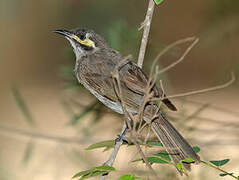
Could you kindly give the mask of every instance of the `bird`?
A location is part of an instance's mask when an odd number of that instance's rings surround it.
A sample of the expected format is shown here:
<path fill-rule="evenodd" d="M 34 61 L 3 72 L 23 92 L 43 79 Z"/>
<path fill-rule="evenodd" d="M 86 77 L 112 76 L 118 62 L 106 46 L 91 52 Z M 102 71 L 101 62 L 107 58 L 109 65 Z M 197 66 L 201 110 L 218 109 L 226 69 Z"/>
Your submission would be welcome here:
<path fill-rule="evenodd" d="M 76 57 L 76 61 L 74 70 L 77 80 L 87 89 L 100 101 L 106 106 L 116 112 L 124 115 L 124 110 L 122 106 L 122 101 L 124 102 L 126 110 L 130 113 L 137 114 L 143 102 L 147 84 L 149 79 L 145 72 L 138 66 L 130 60 L 126 60 L 118 70 L 120 86 L 121 86 L 122 100 L 120 100 L 115 90 L 115 84 L 112 75 L 118 64 L 122 62 L 123 56 L 116 50 L 110 47 L 102 36 L 89 29 L 79 28 L 71 30 L 54 30 L 53 32 L 62 35 L 70 42 Z M 193 163 L 198 164 L 200 161 L 200 157 L 194 151 L 190 145 L 168 120 L 165 114 L 164 114 L 160 108 L 157 118 L 152 119 L 151 126 L 152 130 L 158 139 L 163 145 L 176 167 L 179 162 L 182 162 L 186 170 L 191 170 L 191 163 L 183 162 L 183 160 L 187 158 L 193 159 Z M 149 103 L 145 108 L 145 112 L 142 118 L 146 121 L 153 117 L 159 105 L 156 103 Z M 165 95 L 162 89 L 154 85 L 151 90 L 152 96 L 157 98 L 164 97 Z M 171 111 L 176 111 L 177 109 L 171 101 L 165 97 L 162 99 L 162 103 L 168 107 Z"/>

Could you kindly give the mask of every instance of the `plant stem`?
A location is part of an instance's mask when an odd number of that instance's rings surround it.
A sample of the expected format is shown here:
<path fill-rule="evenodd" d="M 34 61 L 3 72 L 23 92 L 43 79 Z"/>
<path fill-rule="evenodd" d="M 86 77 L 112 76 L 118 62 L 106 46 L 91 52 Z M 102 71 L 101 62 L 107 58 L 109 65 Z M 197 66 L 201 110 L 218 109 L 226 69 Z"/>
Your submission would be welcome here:
<path fill-rule="evenodd" d="M 125 121 L 120 135 L 120 139 L 117 141 L 116 142 L 115 147 L 114 145 L 114 149 L 109 158 L 104 164 L 104 165 L 111 166 L 112 166 L 115 160 L 117 155 L 120 148 L 123 143 L 123 139 L 124 140 L 127 129 L 127 125 Z M 102 180 L 106 179 L 106 178 L 108 174 L 104 175 L 103 174 L 100 178 L 100 180 Z"/>
<path fill-rule="evenodd" d="M 143 37 L 142 38 L 141 45 L 139 53 L 138 62 L 138 66 L 142 68 L 143 63 L 146 49 L 147 44 L 148 40 L 149 30 L 150 32 L 150 27 L 151 23 L 155 4 L 153 0 L 149 0 L 149 3 L 146 15 L 146 17 L 141 27 L 144 27 Z M 123 126 L 121 133 L 121 137 L 120 141 L 116 142 L 116 144 L 112 153 L 110 157 L 106 163 L 105 164 L 105 165 L 112 166 L 120 148 L 123 143 L 123 140 L 125 136 L 126 132 L 127 125 L 127 121 L 126 121 Z M 105 175 L 100 177 L 100 180 L 104 180 L 107 176 L 108 175 Z"/>
<path fill-rule="evenodd" d="M 233 83 L 235 82 L 235 77 L 234 72 L 231 72 L 231 79 L 225 83 L 221 85 L 216 86 L 204 89 L 194 91 L 183 93 L 181 93 L 179 94 L 166 96 L 162 98 L 153 98 L 150 100 L 154 101 L 161 100 L 168 98 L 170 99 L 174 98 L 183 97 L 199 94 L 202 94 L 208 92 L 217 90 L 225 88 L 229 86 Z"/>
<path fill-rule="evenodd" d="M 226 174 L 230 176 L 235 179 L 239 180 L 239 178 L 232 174 L 233 173 L 226 172 L 226 171 L 222 169 L 217 166 L 211 164 L 211 163 L 201 160 L 201 163 L 205 164 L 206 166 L 211 167 L 218 170 L 218 171 L 222 171 L 221 172 Z"/>
<path fill-rule="evenodd" d="M 138 60 L 138 65 L 141 69 L 143 64 L 146 48 L 148 40 L 149 33 L 151 25 L 152 18 L 154 10 L 154 8 L 155 4 L 153 0 L 149 0 L 148 8 L 147 11 L 146 16 L 144 21 L 139 29 L 142 29 L 140 28 L 144 27 L 143 37 L 142 37 L 140 49 Z"/>

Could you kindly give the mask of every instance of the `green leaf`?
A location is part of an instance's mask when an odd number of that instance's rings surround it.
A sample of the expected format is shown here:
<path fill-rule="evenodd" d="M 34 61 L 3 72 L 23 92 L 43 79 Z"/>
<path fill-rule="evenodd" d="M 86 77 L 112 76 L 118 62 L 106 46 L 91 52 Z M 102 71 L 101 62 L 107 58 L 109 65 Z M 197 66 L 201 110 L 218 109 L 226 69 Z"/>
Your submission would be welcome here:
<path fill-rule="evenodd" d="M 159 153 L 154 156 L 147 157 L 148 162 L 151 163 L 161 163 L 165 164 L 170 163 L 167 161 L 171 161 L 171 160 L 167 153 L 162 153 L 164 152 L 160 153 Z M 144 162 L 145 161 L 141 158 L 139 159 L 134 160 L 131 162 L 136 162 L 140 161 Z M 155 156 L 159 156 L 160 157 L 155 157 Z"/>
<path fill-rule="evenodd" d="M 168 160 L 166 161 L 171 161 L 171 159 L 167 152 L 161 152 L 154 155 L 157 156 L 158 156 L 162 158 L 163 159 Z"/>
<path fill-rule="evenodd" d="M 89 150 L 101 148 L 108 148 L 106 149 L 110 148 L 113 148 L 115 144 L 115 141 L 111 140 L 107 140 L 109 141 L 102 141 L 91 145 L 86 148 L 86 150 Z"/>
<path fill-rule="evenodd" d="M 128 175 L 124 175 L 118 178 L 117 180 L 135 180 L 135 176 L 130 174 Z"/>
<path fill-rule="evenodd" d="M 109 171 L 113 171 L 116 169 L 114 167 L 108 166 L 97 166 L 99 167 L 95 167 L 94 170 L 98 170 Z"/>
<path fill-rule="evenodd" d="M 147 144 L 151 146 L 162 146 L 160 147 L 164 146 L 159 142 L 155 141 L 148 141 Z"/>
<path fill-rule="evenodd" d="M 200 149 L 198 146 L 194 146 L 196 147 L 193 147 L 194 152 L 197 153 L 201 150 Z"/>
<path fill-rule="evenodd" d="M 177 171 L 181 171 L 183 169 L 183 165 L 182 162 L 178 162 L 180 163 L 177 163 L 176 168 L 179 170 Z"/>
<path fill-rule="evenodd" d="M 168 163 L 168 162 L 161 159 L 157 157 L 147 157 L 148 162 L 151 163 Z"/>
<path fill-rule="evenodd" d="M 158 5 L 162 3 L 164 1 L 162 0 L 154 0 L 154 2 Z"/>
<path fill-rule="evenodd" d="M 233 173 L 220 173 L 219 175 L 222 177 L 229 175 L 233 175 Z"/>
<path fill-rule="evenodd" d="M 225 160 L 220 160 L 214 161 L 216 160 L 210 161 L 210 162 L 216 166 L 220 166 L 224 165 L 229 162 L 229 159 L 223 159 Z"/>
<path fill-rule="evenodd" d="M 106 173 L 107 172 L 101 171 L 95 171 L 88 174 L 84 175 L 79 179 L 82 180 L 86 179 L 96 176 L 100 176 Z"/>
<path fill-rule="evenodd" d="M 14 97 L 17 104 L 24 116 L 26 120 L 30 125 L 34 125 L 35 123 L 31 114 L 28 107 L 27 106 L 22 96 L 17 88 L 13 86 L 11 89 L 13 96 Z"/>
<path fill-rule="evenodd" d="M 72 178 L 81 177 L 80 179 L 83 179 L 81 180 L 91 177 L 105 174 L 111 171 L 113 171 L 116 169 L 110 166 L 97 166 L 99 167 L 95 167 L 88 170 L 79 172 L 72 177 Z"/>
<path fill-rule="evenodd" d="M 182 160 L 182 162 L 191 163 L 195 162 L 196 161 L 192 158 L 186 158 Z"/>
<path fill-rule="evenodd" d="M 86 175 L 90 173 L 91 171 L 91 169 L 89 170 L 79 172 L 72 177 L 73 178 L 74 178 Z"/>

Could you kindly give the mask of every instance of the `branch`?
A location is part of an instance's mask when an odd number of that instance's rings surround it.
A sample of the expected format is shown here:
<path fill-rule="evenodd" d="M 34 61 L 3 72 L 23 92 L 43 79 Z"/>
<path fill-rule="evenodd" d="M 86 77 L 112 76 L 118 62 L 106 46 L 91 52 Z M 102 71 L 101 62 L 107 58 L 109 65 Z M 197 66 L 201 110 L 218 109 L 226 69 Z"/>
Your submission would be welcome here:
<path fill-rule="evenodd" d="M 139 31 L 140 29 L 144 28 L 143 36 L 141 42 L 140 50 L 138 59 L 138 63 L 137 63 L 140 68 L 142 68 L 143 63 L 148 39 L 151 23 L 154 10 L 154 8 L 155 4 L 153 0 L 149 0 L 148 8 L 145 19 L 140 28 L 139 27 Z"/>
<path fill-rule="evenodd" d="M 120 137 L 121 137 L 119 141 L 116 141 L 116 143 L 114 149 L 109 158 L 104 164 L 104 165 L 111 166 L 112 166 L 115 160 L 117 155 L 120 148 L 123 143 L 124 138 L 127 130 L 127 125 L 125 121 L 120 135 Z M 100 178 L 100 180 L 102 180 L 106 179 L 106 178 L 108 174 L 104 174 L 106 175 L 102 175 Z"/>
<path fill-rule="evenodd" d="M 128 126 L 131 130 L 130 121 L 126 118 L 131 116 L 125 110 L 125 104 L 123 100 L 122 93 L 122 91 L 119 79 L 119 68 L 127 64 L 129 59 L 132 57 L 130 55 L 124 58 L 117 64 L 112 73 L 113 82 L 114 84 L 114 90 L 116 95 L 121 103 L 124 115 L 125 115 L 126 119 L 122 128 L 119 141 L 116 141 L 116 143 L 114 149 L 109 158 L 103 165 L 112 166 L 116 158 L 116 157 L 125 137 Z M 108 174 L 109 173 L 102 175 L 100 178 L 100 180 L 104 180 L 107 178 Z"/>
<path fill-rule="evenodd" d="M 230 109 L 223 108 L 213 105 L 210 104 L 210 108 L 215 110 L 223 112 L 228 113 L 231 115 L 238 117 L 239 116 L 239 112 L 234 111 Z M 193 104 L 202 106 L 206 104 L 198 101 L 188 99 L 184 99 L 185 102 L 191 103 Z"/>
<path fill-rule="evenodd" d="M 193 43 L 189 46 L 181 57 L 175 62 L 164 68 L 157 73 L 160 74 L 161 74 L 167 71 L 172 68 L 179 63 L 184 60 L 185 57 L 191 50 L 198 42 L 199 40 L 198 38 L 194 38 L 194 39 Z M 190 38 L 186 38 L 185 41 L 191 40 L 190 39 Z"/>
<path fill-rule="evenodd" d="M 154 71 L 154 67 L 157 67 L 156 64 L 159 59 L 167 52 L 171 49 L 178 45 L 188 42 L 189 42 L 193 41 L 194 42 L 190 45 L 179 59 L 168 66 L 157 72 L 159 74 L 160 74 L 167 71 L 176 65 L 184 60 L 184 58 L 191 50 L 196 44 L 199 40 L 198 38 L 194 37 L 190 37 L 182 39 L 181 39 L 175 42 L 174 42 L 166 47 L 158 54 L 153 62 L 152 66 L 151 67 L 150 76 L 152 76 Z"/>
<path fill-rule="evenodd" d="M 194 91 L 183 93 L 182 93 L 175 95 L 171 95 L 161 98 L 153 98 L 152 100 L 154 101 L 161 100 L 169 98 L 171 99 L 174 98 L 189 96 L 197 94 L 200 94 L 208 92 L 217 90 L 225 88 L 231 85 L 235 80 L 235 76 L 233 72 L 231 72 L 231 79 L 227 82 L 221 85 L 216 86 L 204 89 Z"/>
<path fill-rule="evenodd" d="M 123 140 L 125 136 L 127 127 L 128 127 L 132 135 L 132 127 L 131 122 L 133 117 L 132 116 L 126 109 L 124 100 L 122 96 L 122 91 L 119 79 L 119 67 L 124 65 L 124 64 L 127 59 L 127 56 L 125 59 L 120 62 L 114 70 L 112 74 L 113 79 L 115 80 L 114 83 L 115 92 L 118 98 L 121 103 L 124 114 L 126 118 L 126 120 L 122 129 L 120 140 L 116 144 L 114 149 L 110 157 L 106 163 L 104 164 L 111 166 L 112 166 L 119 150 L 119 149 L 123 143 Z M 154 10 L 154 6 L 155 4 L 153 0 L 149 0 L 148 8 L 147 11 L 146 16 L 144 21 L 139 29 L 144 28 L 143 36 L 141 42 L 141 43 L 138 60 L 138 65 L 141 69 L 143 64 L 147 44 L 153 14 Z M 152 171 L 154 175 L 158 178 L 157 174 L 155 172 L 145 157 L 140 147 L 137 143 L 135 138 L 135 143 L 139 152 L 144 160 L 145 160 L 146 166 Z M 104 180 L 107 176 L 108 174 L 104 175 L 106 176 L 102 176 L 101 175 L 100 180 Z"/>
<path fill-rule="evenodd" d="M 125 102 L 123 96 L 121 84 L 119 76 L 119 72 L 122 66 L 125 66 L 128 62 L 128 57 L 122 59 L 116 66 L 113 72 L 112 71 L 112 75 L 114 86 L 114 90 L 119 102 L 120 102 L 122 107 L 123 113 L 126 119 L 120 136 L 120 141 L 117 142 L 113 151 L 109 159 L 105 164 L 105 165 L 112 166 L 118 153 L 119 149 L 123 143 L 124 138 L 126 133 L 127 127 L 133 139 L 133 142 L 136 146 L 138 150 L 138 151 L 145 162 L 147 166 L 157 179 L 159 179 L 159 176 L 158 178 L 157 174 L 149 163 L 142 150 L 137 142 L 137 133 L 135 129 L 136 123 L 135 125 L 136 120 L 134 116 L 127 110 Z M 109 174 L 105 174 L 100 177 L 100 180 L 104 180 L 108 175 Z M 132 126 L 133 124 L 133 128 Z"/>
<path fill-rule="evenodd" d="M 133 137 L 133 142 L 136 146 L 137 149 L 145 163 L 148 169 L 152 172 L 156 179 L 157 178 L 159 180 L 159 178 L 157 174 L 148 161 L 139 144 L 137 143 L 136 136 Z"/>
<path fill-rule="evenodd" d="M 205 161 L 201 160 L 201 162 L 207 166 L 218 170 L 218 171 L 222 171 L 221 172 L 230 176 L 235 179 L 239 180 L 239 177 L 238 177 L 234 175 L 232 174 L 234 173 L 230 173 L 224 170 L 217 166 L 215 166 Z"/>

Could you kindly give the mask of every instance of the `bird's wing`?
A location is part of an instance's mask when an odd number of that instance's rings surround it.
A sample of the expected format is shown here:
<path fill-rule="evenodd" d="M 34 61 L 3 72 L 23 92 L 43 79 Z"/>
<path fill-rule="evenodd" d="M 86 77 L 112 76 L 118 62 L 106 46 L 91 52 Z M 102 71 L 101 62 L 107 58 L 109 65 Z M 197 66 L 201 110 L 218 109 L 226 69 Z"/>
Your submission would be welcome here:
<path fill-rule="evenodd" d="M 102 62 L 100 63 L 95 63 L 94 65 L 92 64 L 91 68 L 84 69 L 83 73 L 81 70 L 80 74 L 81 73 L 85 74 L 82 76 L 84 82 L 95 91 L 102 96 L 108 99 L 113 102 L 119 102 L 119 99 L 116 94 L 115 89 L 115 85 L 112 76 L 111 72 L 113 72 L 113 68 L 108 67 L 107 63 Z M 126 83 L 122 82 L 125 81 L 121 79 L 120 81 L 121 83 L 121 87 L 123 95 L 124 101 L 128 107 L 135 110 L 139 107 L 142 97 L 142 95 L 136 93 L 130 89 L 126 87 Z"/>
<path fill-rule="evenodd" d="M 122 81 L 128 89 L 129 89 L 142 96 L 144 95 L 148 81 L 148 77 L 146 76 L 142 70 L 142 69 L 132 62 L 129 61 L 120 71 L 122 75 Z M 158 97 L 166 96 L 161 89 L 155 86 L 152 88 L 153 96 Z M 165 105 L 170 109 L 174 111 L 178 110 L 176 108 L 168 98 L 162 100 Z"/>
<path fill-rule="evenodd" d="M 137 111 L 142 103 L 143 97 L 147 84 L 148 78 L 143 72 L 141 68 L 140 68 L 135 64 L 129 61 L 119 68 L 120 79 L 120 83 L 124 100 L 127 106 L 136 111 Z M 112 74 L 111 74 L 115 68 L 116 65 L 109 60 L 105 60 L 107 61 L 91 63 L 91 67 L 83 70 L 84 76 L 85 81 L 89 87 L 90 87 L 95 91 L 102 96 L 107 98 L 114 102 L 118 102 L 119 100 L 115 92 L 115 86 L 113 81 Z M 167 99 L 163 101 L 170 109 L 174 110 L 176 109 L 174 105 Z M 154 86 L 153 91 L 156 97 L 162 96 L 162 92 L 155 87 Z"/>

